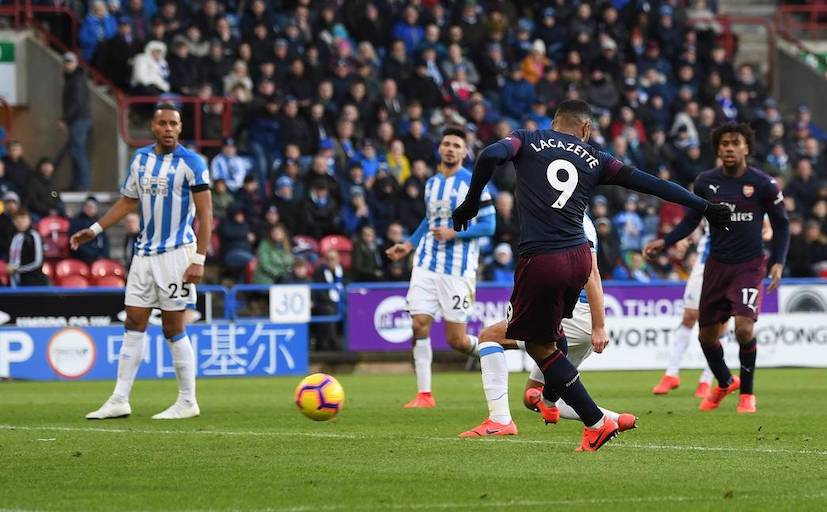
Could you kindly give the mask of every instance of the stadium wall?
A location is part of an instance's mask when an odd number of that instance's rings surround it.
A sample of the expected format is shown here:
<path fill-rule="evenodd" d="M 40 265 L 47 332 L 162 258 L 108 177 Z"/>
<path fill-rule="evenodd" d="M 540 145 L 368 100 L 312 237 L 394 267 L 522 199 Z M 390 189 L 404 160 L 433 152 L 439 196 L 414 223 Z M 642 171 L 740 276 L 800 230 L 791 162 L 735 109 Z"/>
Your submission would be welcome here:
<path fill-rule="evenodd" d="M 27 159 L 32 165 L 42 157 L 54 158 L 66 142 L 69 132 L 58 129 L 57 124 L 62 114 L 62 101 L 63 73 L 61 58 L 37 39 L 31 31 L 0 31 L 0 40 L 13 40 L 17 42 L 17 72 L 23 87 L 17 90 L 23 92 L 24 103 L 14 109 L 14 132 L 10 136 L 23 142 Z M 116 190 L 120 184 L 119 170 L 126 165 L 127 148 L 120 138 L 118 128 L 118 107 L 114 100 L 90 81 L 92 119 L 93 123 L 88 145 L 93 190 Z M 54 181 L 58 189 L 66 189 L 71 183 L 71 160 L 67 155 L 55 174 Z"/>
<path fill-rule="evenodd" d="M 780 40 L 775 46 L 773 89 L 775 96 L 790 107 L 794 108 L 801 104 L 808 105 L 811 111 L 813 122 L 820 126 L 827 126 L 827 102 L 823 101 L 824 90 L 827 86 L 827 80 L 819 74 L 818 70 L 809 65 L 798 55 L 798 51 L 791 44 Z"/>

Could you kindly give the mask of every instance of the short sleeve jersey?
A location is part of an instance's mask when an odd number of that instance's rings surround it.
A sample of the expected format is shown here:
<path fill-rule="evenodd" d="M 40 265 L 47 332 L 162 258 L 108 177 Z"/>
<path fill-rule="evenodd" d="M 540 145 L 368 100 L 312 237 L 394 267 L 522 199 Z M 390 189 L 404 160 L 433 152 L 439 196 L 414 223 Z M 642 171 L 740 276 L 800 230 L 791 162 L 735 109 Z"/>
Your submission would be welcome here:
<path fill-rule="evenodd" d="M 520 223 L 520 236 L 519 253 L 522 257 L 561 250 L 586 243 L 583 222 L 584 213 L 597 186 L 612 183 L 624 167 L 622 162 L 571 135 L 551 130 L 516 130 L 509 136 L 497 142 L 506 145 L 515 166 L 517 181 L 516 192 Z"/>
<path fill-rule="evenodd" d="M 695 194 L 711 202 L 727 204 L 731 211 L 731 223 L 728 230 L 714 228 L 710 230 L 710 257 L 723 263 L 738 263 L 760 257 L 763 252 L 762 229 L 765 214 L 774 212 L 785 218 L 783 195 L 774 178 L 755 168 L 749 166 L 745 173 L 737 178 L 727 177 L 720 168 L 711 169 L 700 174 L 696 179 L 694 187 Z"/>
<path fill-rule="evenodd" d="M 179 145 L 172 152 L 158 155 L 155 151 L 155 144 L 137 150 L 132 159 L 120 193 L 127 197 L 139 200 L 140 226 L 141 233 L 136 243 L 135 254 L 144 255 L 160 254 L 177 248 L 195 243 L 196 239 L 192 226 L 195 210 L 191 191 L 208 188 L 210 183 L 209 171 L 201 156 Z"/>

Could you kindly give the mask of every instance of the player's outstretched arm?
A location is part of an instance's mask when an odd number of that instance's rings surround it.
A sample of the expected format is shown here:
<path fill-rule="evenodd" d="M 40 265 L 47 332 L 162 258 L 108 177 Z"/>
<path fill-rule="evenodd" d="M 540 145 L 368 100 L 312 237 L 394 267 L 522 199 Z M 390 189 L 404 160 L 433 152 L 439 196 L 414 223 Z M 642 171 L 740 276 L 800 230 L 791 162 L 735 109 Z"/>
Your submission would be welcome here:
<path fill-rule="evenodd" d="M 203 277 L 204 267 L 208 245 L 211 239 L 212 227 L 212 213 L 211 194 L 208 188 L 207 189 L 192 193 L 193 200 L 199 224 L 196 236 L 197 242 L 196 254 L 195 258 L 188 267 L 184 274 L 183 279 L 183 283 L 193 283 L 198 284 Z"/>
<path fill-rule="evenodd" d="M 597 263 L 597 258 L 596 253 L 592 253 L 592 267 L 590 276 L 584 288 L 586 293 L 587 298 L 591 313 L 592 330 L 591 341 L 593 348 L 596 353 L 601 353 L 608 346 L 609 340 L 605 327 L 605 310 L 602 283 Z"/>
<path fill-rule="evenodd" d="M 512 158 L 512 153 L 504 141 L 498 141 L 489 145 L 481 152 L 476 161 L 468 191 L 464 200 L 454 211 L 452 217 L 454 231 L 462 231 L 468 228 L 470 220 L 477 216 L 480 208 L 480 198 L 485 187 L 492 177 L 497 166 L 502 164 Z"/>
<path fill-rule="evenodd" d="M 770 246 L 769 275 L 771 282 L 768 289 L 770 291 L 774 290 L 778 285 L 783 272 L 783 268 L 789 247 L 790 235 L 789 220 L 784 205 L 782 193 L 776 189 L 777 194 L 769 200 L 773 202 L 767 209 L 767 213 L 772 229 L 772 238 Z"/>
<path fill-rule="evenodd" d="M 409 238 L 400 243 L 397 243 L 387 249 L 385 254 L 393 261 L 398 261 L 407 256 L 414 248 L 418 246 L 420 240 L 428 232 L 428 223 L 427 219 L 423 218 L 416 230 Z"/>
<path fill-rule="evenodd" d="M 77 232 L 70 239 L 70 247 L 75 251 L 79 246 L 92 240 L 104 230 L 121 221 L 126 215 L 135 211 L 138 204 L 139 200 L 124 196 L 122 196 L 116 202 L 101 218 L 98 222 L 94 224 L 90 227 Z"/>

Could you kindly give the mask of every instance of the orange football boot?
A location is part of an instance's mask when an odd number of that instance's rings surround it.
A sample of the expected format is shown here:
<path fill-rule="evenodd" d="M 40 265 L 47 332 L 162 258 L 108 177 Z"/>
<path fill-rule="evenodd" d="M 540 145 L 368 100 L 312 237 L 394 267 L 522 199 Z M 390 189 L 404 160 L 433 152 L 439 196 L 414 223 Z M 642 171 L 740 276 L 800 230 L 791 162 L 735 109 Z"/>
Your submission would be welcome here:
<path fill-rule="evenodd" d="M 756 399 L 754 394 L 741 394 L 739 397 L 739 402 L 736 409 L 737 413 L 757 413 L 756 404 Z"/>
<path fill-rule="evenodd" d="M 617 421 L 618 431 L 621 432 L 637 428 L 636 420 L 638 419 L 633 414 L 627 413 L 621 413 L 619 416 Z"/>
<path fill-rule="evenodd" d="M 592 452 L 597 450 L 607 442 L 618 435 L 619 429 L 617 423 L 609 417 L 604 415 L 604 421 L 602 426 L 596 429 L 584 427 L 583 433 L 580 445 L 574 450 L 579 452 L 584 451 Z"/>
<path fill-rule="evenodd" d="M 699 410 L 706 411 L 715 409 L 719 407 L 723 399 L 729 394 L 739 389 L 740 385 L 740 378 L 737 376 L 733 376 L 730 385 L 725 388 L 721 388 L 720 386 L 716 386 L 711 389 L 708 395 L 704 398 L 699 406 Z"/>
<path fill-rule="evenodd" d="M 546 424 L 555 424 L 559 421 L 560 415 L 559 409 L 555 406 L 548 406 L 544 404 L 542 393 L 542 388 L 530 388 L 525 391 L 524 398 L 524 406 L 541 414 Z"/>
<path fill-rule="evenodd" d="M 414 399 L 404 405 L 404 408 L 432 408 L 436 406 L 435 400 L 431 392 L 418 392 Z"/>
<path fill-rule="evenodd" d="M 702 398 L 706 397 L 709 393 L 710 389 L 710 384 L 707 382 L 699 382 L 694 394 L 694 397 L 698 398 Z"/>
<path fill-rule="evenodd" d="M 661 395 L 669 393 L 670 391 L 679 387 L 680 383 L 680 378 L 676 376 L 663 375 L 661 379 L 657 385 L 652 388 L 652 392 L 656 395 Z"/>
<path fill-rule="evenodd" d="M 459 437 L 465 438 L 474 437 L 496 436 L 517 435 L 518 431 L 515 423 L 512 421 L 507 424 L 502 424 L 495 422 L 489 418 L 473 429 L 460 433 Z"/>

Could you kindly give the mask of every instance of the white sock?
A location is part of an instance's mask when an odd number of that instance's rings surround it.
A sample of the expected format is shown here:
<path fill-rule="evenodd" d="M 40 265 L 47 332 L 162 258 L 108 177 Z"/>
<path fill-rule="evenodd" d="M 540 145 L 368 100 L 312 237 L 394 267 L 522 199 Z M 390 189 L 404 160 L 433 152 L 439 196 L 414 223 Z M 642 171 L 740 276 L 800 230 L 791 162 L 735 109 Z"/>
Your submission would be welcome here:
<path fill-rule="evenodd" d="M 171 351 L 179 389 L 179 400 L 183 400 L 195 402 L 195 357 L 190 340 L 186 333 L 182 333 L 167 341 Z"/>
<path fill-rule="evenodd" d="M 132 386 L 142 359 L 144 348 L 145 333 L 141 332 L 126 330 L 123 337 L 123 341 L 120 349 L 119 356 L 117 378 L 115 389 L 113 393 L 113 397 L 119 400 L 128 401 L 130 396 Z"/>
<path fill-rule="evenodd" d="M 709 366 L 705 366 L 702 371 L 702 373 L 699 379 L 699 383 L 702 383 L 711 384 L 713 377 L 713 375 L 711 371 L 708 367 Z"/>
<path fill-rule="evenodd" d="M 470 343 L 470 347 L 468 351 L 468 355 L 473 356 L 479 357 L 480 353 L 480 343 L 478 337 L 470 334 L 466 337 L 468 337 Z"/>
<path fill-rule="evenodd" d="M 602 427 L 606 416 L 604 414 L 595 424 L 591 425 L 587 425 L 588 428 L 593 429 L 598 429 Z"/>
<path fill-rule="evenodd" d="M 668 366 L 666 370 L 666 375 L 677 377 L 680 371 L 680 364 L 684 354 L 688 347 L 692 330 L 681 324 L 674 332 L 672 348 L 670 355 Z"/>
<path fill-rule="evenodd" d="M 489 410 L 489 417 L 492 421 L 502 424 L 509 424 L 511 420 L 508 398 L 508 369 L 504 349 L 498 343 L 492 342 L 479 343 L 480 363 L 483 387 Z"/>
<path fill-rule="evenodd" d="M 515 340 L 515 342 L 517 345 L 518 349 L 524 351 L 526 350 L 525 345 L 525 341 L 521 340 Z"/>
<path fill-rule="evenodd" d="M 431 368 L 433 356 L 431 346 L 431 341 L 429 337 L 422 339 L 417 339 L 414 344 L 413 353 L 418 392 L 431 392 Z"/>
<path fill-rule="evenodd" d="M 574 420 L 580 420 L 579 416 L 573 408 L 566 403 L 563 399 L 559 399 L 555 404 L 560 412 L 560 416 L 565 419 Z M 615 421 L 617 421 L 619 417 L 619 413 L 600 407 L 600 410 L 607 416 Z"/>

